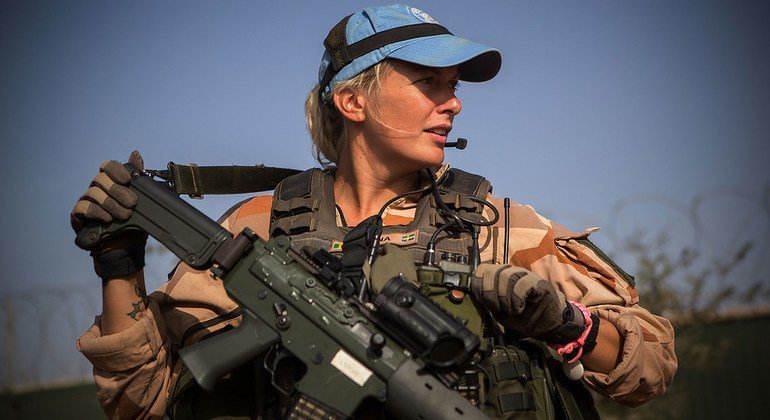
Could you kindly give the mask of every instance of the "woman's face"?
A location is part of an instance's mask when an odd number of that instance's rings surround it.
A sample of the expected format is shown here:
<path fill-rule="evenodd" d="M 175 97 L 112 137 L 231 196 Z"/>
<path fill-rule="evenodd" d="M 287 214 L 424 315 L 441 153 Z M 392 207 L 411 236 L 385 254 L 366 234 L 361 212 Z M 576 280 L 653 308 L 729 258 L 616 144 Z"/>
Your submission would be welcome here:
<path fill-rule="evenodd" d="M 387 72 L 383 79 L 376 97 L 372 98 L 367 109 L 363 129 L 366 143 L 378 160 L 396 171 L 413 171 L 441 164 L 444 159 L 444 145 L 452 128 L 453 119 L 462 109 L 461 101 L 455 95 L 459 75 L 457 67 L 433 68 L 393 60 L 393 71 Z"/>

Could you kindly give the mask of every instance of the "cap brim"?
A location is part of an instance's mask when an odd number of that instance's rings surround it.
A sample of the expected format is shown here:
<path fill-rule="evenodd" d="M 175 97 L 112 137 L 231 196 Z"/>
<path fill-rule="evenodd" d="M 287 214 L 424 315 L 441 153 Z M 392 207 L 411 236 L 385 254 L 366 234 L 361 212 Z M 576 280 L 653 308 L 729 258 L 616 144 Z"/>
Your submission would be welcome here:
<path fill-rule="evenodd" d="M 388 55 L 388 57 L 430 67 L 442 67 L 459 66 L 461 80 L 472 82 L 481 82 L 490 80 L 500 71 L 502 61 L 500 52 L 496 49 L 476 42 L 452 35 L 438 35 L 405 41 L 403 46 L 397 48 Z"/>

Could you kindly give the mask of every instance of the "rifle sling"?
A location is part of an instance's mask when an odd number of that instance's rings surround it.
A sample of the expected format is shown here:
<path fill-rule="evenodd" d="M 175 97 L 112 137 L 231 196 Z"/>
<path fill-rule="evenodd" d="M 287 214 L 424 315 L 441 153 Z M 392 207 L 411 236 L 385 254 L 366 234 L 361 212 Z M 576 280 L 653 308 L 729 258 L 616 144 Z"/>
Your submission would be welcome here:
<path fill-rule="evenodd" d="M 187 194 L 193 197 L 201 197 L 205 194 L 235 194 L 250 193 L 274 190 L 277 184 L 286 177 L 299 173 L 299 170 L 285 168 L 267 167 L 263 165 L 247 166 L 200 166 L 193 164 L 186 165 L 169 162 L 168 169 L 171 175 L 175 193 L 180 194 Z"/>

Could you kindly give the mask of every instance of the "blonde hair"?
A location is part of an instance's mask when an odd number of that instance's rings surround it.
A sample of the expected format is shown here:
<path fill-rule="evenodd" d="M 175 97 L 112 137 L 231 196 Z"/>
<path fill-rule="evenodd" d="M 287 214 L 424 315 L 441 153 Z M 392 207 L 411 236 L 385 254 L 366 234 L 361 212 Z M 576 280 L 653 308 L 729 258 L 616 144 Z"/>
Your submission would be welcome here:
<path fill-rule="evenodd" d="M 319 95 L 319 86 L 317 83 L 309 93 L 305 103 L 305 114 L 308 130 L 313 142 L 313 155 L 322 167 L 329 167 L 337 164 L 341 153 L 347 145 L 347 132 L 343 118 L 333 102 L 328 105 L 323 102 Z M 338 82 L 334 87 L 330 97 L 336 93 L 346 89 L 363 94 L 370 99 L 370 103 L 375 104 L 381 82 L 384 77 L 394 66 L 386 59 L 364 71 L 349 80 Z"/>

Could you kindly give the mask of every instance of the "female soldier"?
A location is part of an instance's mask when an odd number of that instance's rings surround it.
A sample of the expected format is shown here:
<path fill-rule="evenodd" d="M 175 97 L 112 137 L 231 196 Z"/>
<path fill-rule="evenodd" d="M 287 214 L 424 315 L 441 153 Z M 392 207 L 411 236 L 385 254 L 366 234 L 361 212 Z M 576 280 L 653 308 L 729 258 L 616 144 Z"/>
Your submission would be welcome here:
<path fill-rule="evenodd" d="M 550 369 L 551 353 L 583 364 L 582 382 L 602 394 L 625 405 L 637 406 L 664 392 L 676 369 L 671 323 L 640 307 L 632 279 L 587 240 L 590 232 L 574 233 L 540 216 L 527 206 L 512 206 L 508 247 L 502 222 L 449 235 L 441 210 L 454 203 L 453 210 L 475 220 L 494 218 L 484 199 L 501 209 L 503 202 L 490 196 L 491 185 L 481 177 L 443 165 L 448 134 L 463 105 L 454 93 L 458 80 L 480 82 L 493 78 L 502 65 L 498 50 L 454 36 L 423 11 L 403 5 L 367 8 L 340 21 L 327 36 L 317 84 L 306 100 L 306 116 L 318 159 L 327 170 L 311 170 L 284 180 L 272 196 L 257 196 L 226 215 L 221 224 L 236 234 L 248 226 L 262 237 L 289 235 L 294 246 L 334 247 L 352 227 L 374 214 L 383 214 L 384 236 L 399 233 L 419 264 L 428 249 L 482 262 L 475 272 L 470 294 L 423 285 L 437 302 L 450 311 L 474 309 L 467 326 L 484 338 L 475 375 L 483 385 L 465 395 L 491 417 L 532 416 L 547 418 L 557 411 L 571 418 L 596 415 L 578 382 L 567 379 L 560 369 Z M 169 411 L 177 417 L 228 413 L 248 416 L 284 413 L 292 408 L 274 394 L 260 375 L 247 374 L 250 386 L 219 387 L 226 392 L 199 398 L 193 382 L 187 381 L 176 350 L 240 322 L 237 305 L 228 297 L 217 279 L 180 263 L 171 280 L 148 297 L 144 292 L 143 266 L 146 235 L 130 234 L 115 238 L 92 253 L 97 274 L 103 279 L 103 311 L 91 328 L 78 340 L 78 347 L 93 364 L 99 400 L 110 417 L 157 417 Z M 136 198 L 126 186 L 130 177 L 118 161 L 104 162 L 89 189 L 73 209 L 72 222 L 76 231 L 87 221 L 108 222 L 129 217 Z M 134 151 L 128 162 L 142 170 L 141 156 Z M 441 195 L 427 192 L 436 181 L 441 185 Z M 558 351 L 549 352 L 545 342 Z"/>

